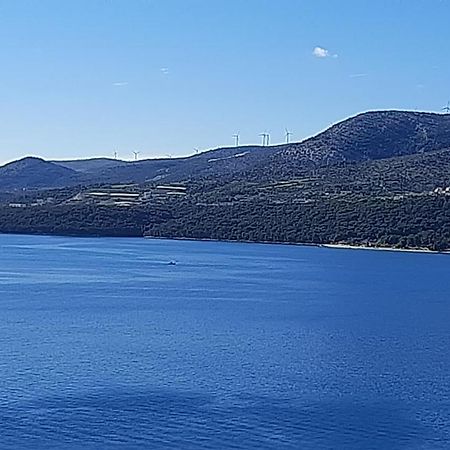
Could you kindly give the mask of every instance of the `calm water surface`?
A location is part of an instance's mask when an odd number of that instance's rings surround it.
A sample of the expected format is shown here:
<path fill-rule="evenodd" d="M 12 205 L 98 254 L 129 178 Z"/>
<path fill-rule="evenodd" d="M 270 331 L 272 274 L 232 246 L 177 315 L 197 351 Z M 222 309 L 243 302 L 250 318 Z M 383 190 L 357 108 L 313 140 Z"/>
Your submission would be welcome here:
<path fill-rule="evenodd" d="M 23 449 L 57 448 L 234 449 L 450 449 L 450 256 L 281 246 L 130 239 L 89 239 L 0 235 L 0 448 Z"/>

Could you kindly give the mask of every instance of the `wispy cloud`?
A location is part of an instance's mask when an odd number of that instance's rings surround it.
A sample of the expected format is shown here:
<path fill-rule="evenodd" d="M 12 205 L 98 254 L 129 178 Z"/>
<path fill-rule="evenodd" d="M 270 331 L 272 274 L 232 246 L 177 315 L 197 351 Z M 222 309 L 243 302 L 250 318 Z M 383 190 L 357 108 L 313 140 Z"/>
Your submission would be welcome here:
<path fill-rule="evenodd" d="M 336 54 L 332 54 L 328 49 L 318 46 L 316 46 L 313 50 L 312 52 L 313 56 L 317 57 L 318 58 L 336 58 L 339 56 Z"/>
<path fill-rule="evenodd" d="M 127 81 L 117 81 L 119 82 L 114 82 L 113 85 L 114 86 L 120 87 L 125 86 L 129 84 Z"/>
<path fill-rule="evenodd" d="M 165 67 L 161 67 L 163 68 L 160 68 L 161 73 L 165 75 L 168 75 L 169 73 L 169 68 Z"/>
<path fill-rule="evenodd" d="M 366 77 L 369 75 L 366 73 L 357 73 L 349 75 L 350 78 L 361 78 Z"/>

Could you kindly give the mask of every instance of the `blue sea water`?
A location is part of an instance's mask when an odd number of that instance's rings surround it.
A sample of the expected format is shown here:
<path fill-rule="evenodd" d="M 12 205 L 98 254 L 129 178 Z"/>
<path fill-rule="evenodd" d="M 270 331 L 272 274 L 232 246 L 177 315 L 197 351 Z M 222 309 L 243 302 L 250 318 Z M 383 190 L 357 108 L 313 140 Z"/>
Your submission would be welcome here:
<path fill-rule="evenodd" d="M 107 239 L 0 235 L 0 449 L 138 449 L 432 449 L 450 449 L 450 256 L 290 246 L 111 238 Z"/>

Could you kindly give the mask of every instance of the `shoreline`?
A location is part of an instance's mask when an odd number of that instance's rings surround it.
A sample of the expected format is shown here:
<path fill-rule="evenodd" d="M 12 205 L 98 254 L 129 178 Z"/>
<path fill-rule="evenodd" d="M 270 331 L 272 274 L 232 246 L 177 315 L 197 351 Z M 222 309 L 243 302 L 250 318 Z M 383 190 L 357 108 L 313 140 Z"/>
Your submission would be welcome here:
<path fill-rule="evenodd" d="M 245 240 L 228 240 L 224 239 L 202 238 L 176 237 L 166 237 L 144 236 L 145 239 L 176 240 L 180 241 L 205 242 L 215 242 L 234 243 L 249 244 L 272 245 L 298 246 L 324 248 L 340 250 L 361 250 L 398 252 L 432 254 L 450 254 L 450 250 L 440 251 L 436 251 L 424 248 L 409 248 L 381 247 L 362 245 L 340 244 L 303 243 L 299 242 L 259 241 Z"/>
<path fill-rule="evenodd" d="M 450 254 L 450 250 L 438 251 L 422 248 L 404 248 L 358 245 L 338 243 L 328 243 L 324 244 L 318 243 L 287 242 L 277 241 L 264 241 L 221 239 L 208 238 L 176 237 L 149 236 L 143 235 L 139 236 L 135 235 L 119 235 L 93 234 L 47 233 L 8 233 L 0 232 L 0 235 L 61 237 L 84 238 L 115 238 L 161 240 L 204 242 L 212 242 L 249 244 L 270 245 L 298 246 L 305 247 L 313 247 L 340 250 L 359 250 L 382 251 L 411 253 L 430 254 L 436 255 L 439 254 Z"/>
<path fill-rule="evenodd" d="M 362 245 L 340 244 L 321 244 L 319 246 L 334 249 L 339 249 L 362 250 L 369 250 L 382 251 L 399 252 L 418 253 L 435 254 L 448 254 L 450 251 L 436 251 L 424 248 L 405 248 L 385 247 L 381 247 Z"/>

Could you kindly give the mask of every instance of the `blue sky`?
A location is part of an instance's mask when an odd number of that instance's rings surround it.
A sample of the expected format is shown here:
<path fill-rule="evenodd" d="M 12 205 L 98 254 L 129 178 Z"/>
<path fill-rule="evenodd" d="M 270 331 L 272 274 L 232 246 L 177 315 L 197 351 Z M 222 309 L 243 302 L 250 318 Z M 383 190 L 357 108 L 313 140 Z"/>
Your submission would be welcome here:
<path fill-rule="evenodd" d="M 233 133 L 240 132 L 242 144 L 260 143 L 259 133 L 268 130 L 274 143 L 283 141 L 285 126 L 293 132 L 292 140 L 298 140 L 322 130 L 332 123 L 359 112 L 374 109 L 402 109 L 439 110 L 450 98 L 450 4 L 447 0 L 96 0 L 0 0 L 0 163 L 29 155 L 60 159 L 112 155 L 115 149 L 123 159 L 131 159 L 133 149 L 140 151 L 141 157 L 192 154 L 194 148 L 204 149 L 233 144 Z"/>

